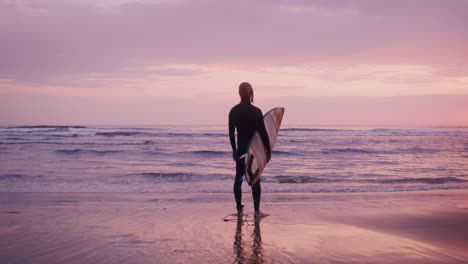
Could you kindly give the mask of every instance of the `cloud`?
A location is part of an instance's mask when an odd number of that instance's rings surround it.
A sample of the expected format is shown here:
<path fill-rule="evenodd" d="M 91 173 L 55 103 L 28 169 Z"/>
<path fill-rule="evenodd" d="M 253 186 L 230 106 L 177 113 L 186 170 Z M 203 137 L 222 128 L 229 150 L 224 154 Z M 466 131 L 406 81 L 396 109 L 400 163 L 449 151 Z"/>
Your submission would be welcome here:
<path fill-rule="evenodd" d="M 461 10 L 467 10 L 465 1 L 300 1 L 123 1 L 103 1 L 97 6 L 89 2 L 43 0 L 39 1 L 1 1 L 0 7 L 0 77 L 30 83 L 50 83 L 65 76 L 97 73 L 118 75 L 126 68 L 162 67 L 169 64 L 217 64 L 246 66 L 251 65 L 267 65 L 380 64 L 422 64 L 439 69 L 447 74 L 466 76 L 468 67 L 464 59 L 468 56 L 467 16 Z"/>
<path fill-rule="evenodd" d="M 145 68 L 147 70 L 152 74 L 168 76 L 176 76 L 199 75 L 208 71 L 207 70 L 207 69 L 198 65 L 192 64 L 168 64 L 170 65 L 158 66 L 149 66 Z"/>

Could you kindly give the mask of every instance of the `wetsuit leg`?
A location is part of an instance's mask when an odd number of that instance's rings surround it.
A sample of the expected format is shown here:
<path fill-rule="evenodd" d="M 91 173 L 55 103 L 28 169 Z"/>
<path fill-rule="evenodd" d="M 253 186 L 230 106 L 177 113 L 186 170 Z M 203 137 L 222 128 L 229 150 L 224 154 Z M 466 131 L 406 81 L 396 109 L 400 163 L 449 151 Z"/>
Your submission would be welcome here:
<path fill-rule="evenodd" d="M 252 187 L 252 192 L 254 204 L 254 208 L 255 212 L 259 212 L 260 202 L 261 195 L 261 191 L 260 178 Z"/>
<path fill-rule="evenodd" d="M 245 170 L 245 165 L 244 160 L 237 160 L 236 163 L 236 176 L 235 178 L 233 190 L 236 202 L 237 209 L 240 210 L 243 208 L 241 201 L 242 199 L 242 187 L 241 189 L 242 181 L 242 177 L 244 176 Z"/>

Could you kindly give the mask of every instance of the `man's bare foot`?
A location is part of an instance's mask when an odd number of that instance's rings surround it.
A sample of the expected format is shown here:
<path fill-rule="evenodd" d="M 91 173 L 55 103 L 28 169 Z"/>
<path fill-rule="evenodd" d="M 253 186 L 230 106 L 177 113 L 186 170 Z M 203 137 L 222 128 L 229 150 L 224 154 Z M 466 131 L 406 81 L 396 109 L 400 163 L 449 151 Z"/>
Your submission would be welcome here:
<path fill-rule="evenodd" d="M 245 206 L 241 205 L 240 207 L 237 207 L 237 211 L 238 215 L 243 215 L 243 207 Z"/>

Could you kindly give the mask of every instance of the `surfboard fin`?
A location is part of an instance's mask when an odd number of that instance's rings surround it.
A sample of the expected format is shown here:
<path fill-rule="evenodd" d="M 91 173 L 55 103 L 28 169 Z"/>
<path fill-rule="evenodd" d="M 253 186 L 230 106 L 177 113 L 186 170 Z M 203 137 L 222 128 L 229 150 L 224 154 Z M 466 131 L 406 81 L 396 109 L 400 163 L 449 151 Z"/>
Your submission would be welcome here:
<path fill-rule="evenodd" d="M 254 158 L 255 158 L 254 155 L 250 155 L 248 160 L 247 171 L 248 175 L 249 173 L 250 181 L 248 182 L 249 186 L 252 186 L 252 181 L 253 183 L 259 174 L 259 169 L 257 169 L 254 174 L 252 171 L 252 166 Z"/>

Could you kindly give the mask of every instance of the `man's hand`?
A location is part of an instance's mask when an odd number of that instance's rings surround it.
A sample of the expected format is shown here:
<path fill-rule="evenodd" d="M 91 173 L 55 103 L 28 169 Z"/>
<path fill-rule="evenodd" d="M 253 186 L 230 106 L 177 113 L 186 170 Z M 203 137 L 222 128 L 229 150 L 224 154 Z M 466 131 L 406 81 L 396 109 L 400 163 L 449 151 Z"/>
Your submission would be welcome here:
<path fill-rule="evenodd" d="M 232 155 L 234 161 L 238 160 L 237 159 L 237 150 L 233 150 Z"/>

